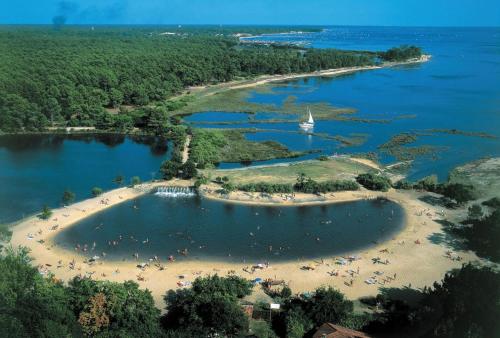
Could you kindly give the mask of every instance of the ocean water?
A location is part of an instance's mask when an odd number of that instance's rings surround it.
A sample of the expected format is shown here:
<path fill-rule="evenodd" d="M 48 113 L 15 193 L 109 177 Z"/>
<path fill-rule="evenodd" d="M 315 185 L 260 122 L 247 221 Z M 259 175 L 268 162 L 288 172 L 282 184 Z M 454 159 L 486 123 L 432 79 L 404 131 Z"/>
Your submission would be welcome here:
<path fill-rule="evenodd" d="M 295 96 L 297 103 L 306 105 L 321 102 L 326 102 L 337 107 L 356 108 L 358 117 L 376 120 L 390 120 L 388 124 L 333 121 L 318 121 L 313 132 L 347 136 L 358 133 L 368 135 L 367 141 L 361 146 L 343 147 L 337 142 L 299 134 L 268 132 L 247 134 L 248 139 L 260 141 L 274 138 L 295 150 L 322 149 L 324 154 L 376 152 L 379 145 L 389 140 L 391 136 L 404 132 L 426 132 L 430 129 L 455 129 L 470 132 L 484 132 L 497 137 L 496 139 L 434 133 L 423 137 L 410 146 L 431 145 L 437 147 L 437 158 L 417 158 L 409 174 L 411 179 L 417 179 L 430 174 L 437 174 L 441 180 L 446 179 L 449 171 L 458 165 L 483 157 L 500 156 L 500 28 L 434 28 L 372 27 L 328 27 L 320 33 L 311 33 L 257 37 L 257 40 L 305 42 L 314 47 L 377 51 L 401 45 L 413 44 L 422 47 L 425 53 L 433 55 L 431 61 L 427 63 L 360 72 L 333 78 L 329 77 L 298 79 L 272 86 L 270 91 L 263 93 L 250 89 L 249 101 L 280 106 L 289 95 Z M 207 127 L 252 127 L 290 131 L 298 131 L 297 123 L 267 124 L 254 124 L 241 123 L 237 125 L 203 125 Z M 396 159 L 381 154 L 381 162 L 393 163 Z M 240 164 L 222 163 L 223 168 L 236 167 Z"/>
<path fill-rule="evenodd" d="M 82 248 L 86 245 L 88 249 L 84 254 L 90 257 L 106 253 L 105 260 L 133 260 L 132 254 L 138 253 L 140 263 L 155 255 L 165 261 L 170 254 L 181 260 L 224 260 L 253 263 L 322 257 L 356 251 L 373 245 L 375 241 L 383 241 L 391 238 L 403 225 L 404 211 L 398 204 L 384 200 L 374 200 L 305 207 L 264 207 L 225 203 L 193 197 L 187 198 L 164 198 L 151 194 L 121 204 L 93 215 L 59 233 L 55 239 L 56 243 L 69 250 L 74 250 L 78 244 Z M 185 257 L 178 252 L 185 249 L 189 254 Z"/>

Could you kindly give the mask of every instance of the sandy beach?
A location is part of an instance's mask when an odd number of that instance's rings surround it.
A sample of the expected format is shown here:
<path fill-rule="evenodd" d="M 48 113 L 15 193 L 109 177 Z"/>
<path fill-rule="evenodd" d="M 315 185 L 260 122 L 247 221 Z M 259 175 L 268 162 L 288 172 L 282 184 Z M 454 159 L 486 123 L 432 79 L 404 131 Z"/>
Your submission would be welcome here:
<path fill-rule="evenodd" d="M 352 192 L 342 192 L 320 196 L 297 194 L 294 201 L 284 200 L 282 196 L 262 197 L 258 194 L 235 192 L 227 196 L 221 196 L 210 186 L 204 187 L 203 197 L 246 204 L 293 205 L 342 202 L 382 196 L 398 203 L 404 208 L 406 216 L 404 229 L 387 242 L 375 244 L 371 247 L 357 252 L 349 252 L 341 257 L 322 257 L 315 260 L 297 260 L 269 265 L 262 269 L 257 268 L 252 274 L 251 267 L 262 262 L 231 263 L 220 261 L 189 261 L 161 262 L 165 269 L 161 270 L 152 263 L 142 270 L 136 265 L 143 262 L 149 263 L 147 258 L 141 256 L 138 261 L 117 262 L 97 260 L 93 263 L 87 261 L 89 253 L 86 257 L 79 252 L 62 249 L 52 240 L 58 232 L 88 216 L 122 202 L 139 197 L 158 186 L 173 185 L 189 186 L 192 182 L 175 180 L 168 182 L 154 182 L 130 188 L 121 188 L 107 192 L 100 196 L 55 210 L 50 220 L 41 220 L 35 217 L 28 218 L 14 227 L 11 243 L 14 247 L 23 246 L 30 248 L 32 257 L 42 273 L 52 272 L 56 278 L 66 281 L 78 275 L 87 276 L 99 280 L 110 280 L 120 282 L 127 280 L 135 280 L 144 288 L 151 290 L 157 306 L 163 308 L 163 296 L 168 289 L 177 289 L 179 282 L 188 284 L 198 276 L 213 274 L 225 275 L 233 273 L 249 279 L 268 278 L 283 280 L 288 283 L 294 292 L 310 291 L 321 285 L 333 285 L 352 299 L 377 294 L 380 288 L 409 286 L 419 288 L 432 285 L 434 281 L 441 279 L 448 270 L 459 267 L 465 262 L 481 260 L 470 251 L 455 251 L 446 244 L 446 235 L 437 221 L 445 218 L 449 210 L 441 210 L 417 199 L 426 194 L 412 191 L 390 191 L 386 193 L 363 190 Z M 74 259 L 74 266 L 70 269 L 70 263 Z"/>
<path fill-rule="evenodd" d="M 303 73 L 280 75 L 266 75 L 260 76 L 252 80 L 232 81 L 208 87 L 209 86 L 194 86 L 189 88 L 189 92 L 195 92 L 205 90 L 209 88 L 213 90 L 206 93 L 206 95 L 214 95 L 220 91 L 214 89 L 240 89 L 249 88 L 270 83 L 290 80 L 309 77 L 317 77 L 326 76 L 330 77 L 343 75 L 361 71 L 372 70 L 392 67 L 406 65 L 422 63 L 427 62 L 431 59 L 431 55 L 423 55 L 419 58 L 400 62 L 385 62 L 379 65 L 373 66 L 369 66 L 349 67 L 329 69 L 307 73 Z"/>

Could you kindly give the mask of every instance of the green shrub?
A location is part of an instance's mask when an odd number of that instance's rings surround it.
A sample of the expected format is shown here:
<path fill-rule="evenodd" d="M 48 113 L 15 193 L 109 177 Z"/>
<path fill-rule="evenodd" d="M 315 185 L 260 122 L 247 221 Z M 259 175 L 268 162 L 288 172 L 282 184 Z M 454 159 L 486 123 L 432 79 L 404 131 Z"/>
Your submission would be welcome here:
<path fill-rule="evenodd" d="M 223 183 L 222 186 L 223 193 L 227 194 L 235 190 L 236 188 L 232 183 L 228 182 L 229 183 Z"/>
<path fill-rule="evenodd" d="M 63 205 L 68 205 L 72 203 L 75 199 L 75 193 L 72 192 L 68 190 L 65 190 L 62 197 L 62 201 Z"/>
<path fill-rule="evenodd" d="M 141 180 L 139 176 L 133 176 L 130 181 L 131 182 L 131 186 L 134 187 L 136 185 L 141 184 Z"/>
<path fill-rule="evenodd" d="M 448 183 L 444 185 L 442 193 L 445 196 L 456 201 L 458 204 L 462 204 L 468 201 L 475 199 L 475 192 L 473 186 L 459 183 Z"/>
<path fill-rule="evenodd" d="M 92 187 L 91 193 L 93 197 L 97 197 L 100 196 L 103 192 L 103 190 L 99 187 L 94 187 L 93 189 Z"/>
<path fill-rule="evenodd" d="M 194 162 L 190 160 L 188 160 L 180 167 L 181 173 L 180 178 L 185 179 L 190 179 L 197 176 L 197 171 L 196 166 Z"/>
<path fill-rule="evenodd" d="M 239 186 L 238 187 L 239 190 L 250 192 L 255 192 L 270 193 L 268 194 L 275 193 L 293 193 L 293 186 L 290 184 L 269 183 L 263 182 L 259 182 L 257 183 L 251 183 Z"/>
<path fill-rule="evenodd" d="M 170 180 L 177 176 L 179 171 L 180 166 L 179 163 L 169 160 L 165 160 L 162 164 L 160 168 L 160 172 L 162 175 L 163 179 L 168 180 Z"/>
<path fill-rule="evenodd" d="M 47 220 L 51 217 L 53 213 L 51 209 L 46 205 L 42 208 L 42 211 L 38 216 L 40 219 Z"/>
<path fill-rule="evenodd" d="M 162 319 L 163 327 L 168 330 L 178 330 L 189 332 L 189 337 L 204 337 L 208 332 L 222 336 L 239 336 L 247 333 L 249 325 L 248 317 L 243 312 L 238 299 L 250 294 L 252 287 L 250 282 L 237 276 L 232 276 L 225 278 L 216 275 L 202 278 L 198 277 L 193 283 L 193 288 L 168 291 L 164 298 L 167 305 L 167 312 Z"/>
<path fill-rule="evenodd" d="M 372 173 L 365 173 L 357 176 L 356 181 L 367 189 L 371 190 L 380 191 L 388 191 L 391 186 L 391 182 L 386 176 L 376 175 Z"/>
<path fill-rule="evenodd" d="M 384 61 L 403 61 L 414 58 L 419 58 L 422 54 L 421 48 L 414 46 L 407 46 L 403 45 L 403 46 L 391 48 L 385 52 L 378 53 Z"/>
<path fill-rule="evenodd" d="M 208 179 L 207 177 L 203 175 L 199 175 L 196 180 L 194 184 L 194 185 L 197 190 L 200 186 L 208 183 Z"/>
<path fill-rule="evenodd" d="M 500 208 L 500 198 L 496 197 L 494 197 L 481 203 L 483 205 L 494 208 Z"/>
<path fill-rule="evenodd" d="M 400 180 L 393 184 L 393 188 L 397 189 L 408 190 L 412 189 L 413 188 L 413 184 L 412 183 L 405 180 Z"/>
<path fill-rule="evenodd" d="M 308 193 L 322 193 L 342 191 L 354 191 L 359 189 L 359 185 L 354 181 L 342 180 L 321 182 L 317 182 L 311 178 L 306 176 L 306 175 L 302 173 L 298 175 L 297 180 L 293 187 L 295 191 L 299 192 Z"/>

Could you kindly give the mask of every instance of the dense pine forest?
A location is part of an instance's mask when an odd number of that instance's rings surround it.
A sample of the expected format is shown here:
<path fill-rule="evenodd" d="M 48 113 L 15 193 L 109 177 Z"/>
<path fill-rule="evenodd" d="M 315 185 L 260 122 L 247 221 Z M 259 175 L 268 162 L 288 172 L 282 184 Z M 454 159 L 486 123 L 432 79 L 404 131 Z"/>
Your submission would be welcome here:
<path fill-rule="evenodd" d="M 182 28 L 174 27 L 64 27 L 57 29 L 48 26 L 32 27 L 4 26 L 0 31 L 0 86 L 0 132 L 19 132 L 40 131 L 50 126 L 95 126 L 102 129 L 112 125 L 116 131 L 147 124 L 144 110 L 131 114 L 116 114 L 121 106 L 146 106 L 168 99 L 190 86 L 217 83 L 264 74 L 280 74 L 314 71 L 324 69 L 372 64 L 393 54 L 343 51 L 328 49 L 299 48 L 295 46 L 260 46 L 249 44 L 240 44 L 236 35 L 242 32 L 252 34 L 271 32 L 269 28 L 255 28 L 235 27 L 231 28 L 203 27 Z M 406 57 L 397 52 L 398 59 Z M 277 32 L 285 28 L 272 28 Z"/>

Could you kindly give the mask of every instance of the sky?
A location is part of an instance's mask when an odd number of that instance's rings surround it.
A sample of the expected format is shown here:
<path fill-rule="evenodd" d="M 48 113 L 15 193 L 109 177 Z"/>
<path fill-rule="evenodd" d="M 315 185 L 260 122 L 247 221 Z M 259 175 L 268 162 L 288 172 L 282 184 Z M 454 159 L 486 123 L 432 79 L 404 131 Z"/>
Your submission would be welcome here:
<path fill-rule="evenodd" d="M 55 18 L 68 24 L 262 24 L 285 25 L 377 25 L 388 26 L 500 26 L 500 0 L 494 0 L 275 0 L 64 0 L 0 0 L 0 24 L 51 24 Z"/>

